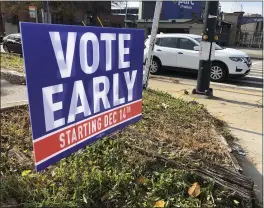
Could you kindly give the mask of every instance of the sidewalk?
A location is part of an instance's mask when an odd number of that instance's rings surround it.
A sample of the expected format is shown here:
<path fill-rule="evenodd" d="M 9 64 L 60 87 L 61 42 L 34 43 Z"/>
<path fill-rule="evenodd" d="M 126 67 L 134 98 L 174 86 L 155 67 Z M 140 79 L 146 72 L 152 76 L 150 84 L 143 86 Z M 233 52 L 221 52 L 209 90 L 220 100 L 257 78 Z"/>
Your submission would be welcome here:
<path fill-rule="evenodd" d="M 253 59 L 258 59 L 262 60 L 263 58 L 263 49 L 259 48 L 243 48 L 237 47 L 234 49 L 240 50 L 246 53 Z"/>
<path fill-rule="evenodd" d="M 220 87 L 213 86 L 215 99 L 207 99 L 191 95 L 192 89 L 196 87 L 192 83 L 174 82 L 152 78 L 149 83 L 150 88 L 163 91 L 169 93 L 174 96 L 188 101 L 195 100 L 200 103 L 205 105 L 205 106 L 211 114 L 222 120 L 226 121 L 230 127 L 231 133 L 239 139 L 238 143 L 242 146 L 246 153 L 246 157 L 242 156 L 238 156 L 238 159 L 245 175 L 253 179 L 255 183 L 255 190 L 259 199 L 262 200 L 262 123 L 262 91 L 249 91 L 245 89 L 233 89 L 225 87 Z M 184 95 L 183 90 L 188 90 L 189 95 Z"/>
<path fill-rule="evenodd" d="M 1 109 L 18 105 L 26 104 L 28 99 L 27 97 L 27 93 L 26 86 L 24 85 L 17 85 L 11 84 L 8 82 L 4 80 L 1 80 Z"/>

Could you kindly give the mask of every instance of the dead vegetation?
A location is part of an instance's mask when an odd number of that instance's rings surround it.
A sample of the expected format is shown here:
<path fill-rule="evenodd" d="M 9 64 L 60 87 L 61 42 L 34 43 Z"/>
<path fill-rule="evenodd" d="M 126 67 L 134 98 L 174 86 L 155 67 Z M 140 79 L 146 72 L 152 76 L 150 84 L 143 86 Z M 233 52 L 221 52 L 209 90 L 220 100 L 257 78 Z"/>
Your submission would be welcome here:
<path fill-rule="evenodd" d="M 230 170 L 234 169 L 231 160 L 227 155 L 225 147 L 219 143 L 217 133 L 223 133 L 231 142 L 233 138 L 227 130 L 226 125 L 213 117 L 199 104 L 176 99 L 167 94 L 149 90 L 144 93 L 143 104 L 143 120 L 93 144 L 83 150 L 78 154 L 74 154 L 52 166 L 40 173 L 34 173 L 31 133 L 28 111 L 27 107 L 1 112 L 1 177 L 2 181 L 1 190 L 2 194 L 0 199 L 4 204 L 13 199 L 18 205 L 27 203 L 34 207 L 54 207 L 58 204 L 68 207 L 82 206 L 87 207 L 154 207 L 158 204 L 168 207 L 251 207 L 250 199 L 246 198 L 242 199 L 226 186 L 222 186 L 214 178 L 217 174 L 213 173 L 211 169 L 204 171 L 207 167 L 218 166 L 220 172 L 222 166 Z M 188 195 L 188 190 L 196 181 L 201 188 L 200 193 L 195 197 Z M 204 180 L 206 174 L 208 180 Z M 220 178 L 222 182 L 225 178 Z"/>

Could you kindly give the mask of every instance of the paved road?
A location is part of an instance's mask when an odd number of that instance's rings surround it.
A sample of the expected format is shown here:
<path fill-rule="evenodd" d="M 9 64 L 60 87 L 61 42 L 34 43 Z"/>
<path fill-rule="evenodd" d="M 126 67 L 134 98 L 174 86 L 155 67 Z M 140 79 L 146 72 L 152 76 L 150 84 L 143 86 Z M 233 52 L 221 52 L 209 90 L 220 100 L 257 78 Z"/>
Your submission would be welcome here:
<path fill-rule="evenodd" d="M 263 71 L 263 61 L 261 60 L 252 60 L 252 67 L 251 71 L 249 75 L 245 77 L 232 78 L 228 78 L 224 83 L 213 83 L 216 85 L 221 85 L 237 87 L 248 87 L 257 89 L 261 89 L 263 86 L 263 79 L 262 75 Z M 197 80 L 197 73 L 193 73 L 180 71 L 169 70 L 165 70 L 158 76 L 161 76 L 165 78 L 169 77 L 170 78 L 190 80 Z"/>
<path fill-rule="evenodd" d="M 263 78 L 263 60 L 253 60 L 252 65 L 252 69 L 249 75 L 251 77 L 258 77 Z"/>

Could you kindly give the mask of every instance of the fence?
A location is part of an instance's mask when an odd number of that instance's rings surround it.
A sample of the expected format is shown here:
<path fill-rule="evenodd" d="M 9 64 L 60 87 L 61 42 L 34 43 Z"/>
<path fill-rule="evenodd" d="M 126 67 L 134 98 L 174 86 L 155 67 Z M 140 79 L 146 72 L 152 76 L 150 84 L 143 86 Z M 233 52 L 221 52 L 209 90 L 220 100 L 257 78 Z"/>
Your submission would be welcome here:
<path fill-rule="evenodd" d="M 237 46 L 247 47 L 258 48 L 262 48 L 263 46 L 263 32 L 261 31 L 255 32 L 257 31 L 240 31 L 238 35 Z"/>

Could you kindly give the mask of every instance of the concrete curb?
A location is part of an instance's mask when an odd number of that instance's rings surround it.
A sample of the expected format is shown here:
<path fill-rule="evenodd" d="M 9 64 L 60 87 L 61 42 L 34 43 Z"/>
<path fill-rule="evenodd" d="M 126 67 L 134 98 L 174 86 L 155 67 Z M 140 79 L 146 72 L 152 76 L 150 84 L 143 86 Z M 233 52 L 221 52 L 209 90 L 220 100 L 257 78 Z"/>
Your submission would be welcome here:
<path fill-rule="evenodd" d="M 11 83 L 12 84 L 25 85 L 26 81 L 25 74 L 10 70 L 5 70 L 1 69 L 1 79 L 3 79 Z"/>
<path fill-rule="evenodd" d="M 175 84 L 190 85 L 190 82 L 189 82 L 185 80 L 180 78 L 176 78 L 166 77 L 155 75 L 151 75 L 150 78 L 151 79 L 159 81 L 175 83 Z M 262 92 L 262 88 L 256 88 L 243 86 L 239 86 L 239 87 L 229 84 L 213 82 L 210 84 L 216 87 L 227 87 L 235 89 L 236 88 L 243 90 L 251 91 Z"/>
<path fill-rule="evenodd" d="M 14 53 L 0 52 L 0 54 L 2 54 L 14 56 L 21 57 L 21 54 Z"/>
<path fill-rule="evenodd" d="M 255 57 L 251 56 L 249 57 L 253 60 L 263 60 L 263 57 Z"/>
<path fill-rule="evenodd" d="M 23 101 L 13 102 L 11 103 L 1 104 L 1 112 L 2 112 L 15 108 L 20 108 L 27 107 L 28 105 L 28 101 L 24 100 Z"/>

